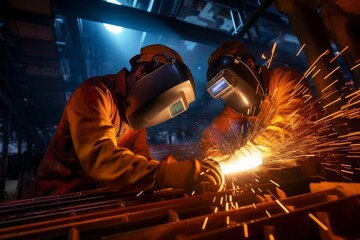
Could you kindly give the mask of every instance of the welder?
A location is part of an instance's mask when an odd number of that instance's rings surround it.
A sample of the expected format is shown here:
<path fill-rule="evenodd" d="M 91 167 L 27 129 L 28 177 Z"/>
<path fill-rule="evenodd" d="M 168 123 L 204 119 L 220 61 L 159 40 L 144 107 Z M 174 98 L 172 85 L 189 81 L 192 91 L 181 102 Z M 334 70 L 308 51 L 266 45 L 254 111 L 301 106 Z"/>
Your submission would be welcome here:
<path fill-rule="evenodd" d="M 218 191 L 222 184 L 222 175 L 217 164 L 209 161 L 201 161 L 194 159 L 178 161 L 173 156 L 166 156 L 160 162 L 151 156 L 149 147 L 146 141 L 146 128 L 163 122 L 187 110 L 189 104 L 195 100 L 195 86 L 191 73 L 178 53 L 174 50 L 164 45 L 154 44 L 142 48 L 139 54 L 130 59 L 131 71 L 124 68 L 116 74 L 94 77 L 83 82 L 73 93 L 66 105 L 59 123 L 49 146 L 43 157 L 34 180 L 28 190 L 27 197 L 35 197 L 47 195 L 57 195 L 66 193 L 83 191 L 101 187 L 113 187 L 123 191 L 135 191 L 154 190 L 168 188 L 180 188 L 189 191 Z"/>
<path fill-rule="evenodd" d="M 249 154 L 251 152 L 260 152 L 263 159 L 274 157 L 292 136 L 291 134 L 294 130 L 305 129 L 311 118 L 316 116 L 316 110 L 314 106 L 304 107 L 312 93 L 308 85 L 304 82 L 302 74 L 290 67 L 279 67 L 272 69 L 255 64 L 255 57 L 247 51 L 242 42 L 229 40 L 212 52 L 208 60 L 207 78 L 208 82 L 206 86 L 209 93 L 214 99 L 222 99 L 225 103 L 223 110 L 213 119 L 211 124 L 203 131 L 200 144 L 205 158 L 215 159 L 219 162 L 231 162 L 236 156 Z M 237 171 L 233 167 L 229 170 Z"/>

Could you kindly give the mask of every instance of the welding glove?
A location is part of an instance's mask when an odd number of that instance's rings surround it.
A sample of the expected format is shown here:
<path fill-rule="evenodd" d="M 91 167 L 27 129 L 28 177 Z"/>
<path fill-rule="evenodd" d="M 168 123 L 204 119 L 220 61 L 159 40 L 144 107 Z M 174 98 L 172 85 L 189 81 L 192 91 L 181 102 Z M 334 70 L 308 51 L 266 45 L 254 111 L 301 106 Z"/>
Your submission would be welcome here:
<path fill-rule="evenodd" d="M 167 188 L 184 189 L 190 193 L 194 191 L 197 193 L 216 192 L 220 190 L 223 186 L 223 176 L 219 166 L 217 163 L 209 161 L 201 161 L 194 159 L 181 161 L 177 161 L 174 157 L 168 156 L 167 158 L 161 161 L 157 174 L 157 183 L 160 188 Z"/>

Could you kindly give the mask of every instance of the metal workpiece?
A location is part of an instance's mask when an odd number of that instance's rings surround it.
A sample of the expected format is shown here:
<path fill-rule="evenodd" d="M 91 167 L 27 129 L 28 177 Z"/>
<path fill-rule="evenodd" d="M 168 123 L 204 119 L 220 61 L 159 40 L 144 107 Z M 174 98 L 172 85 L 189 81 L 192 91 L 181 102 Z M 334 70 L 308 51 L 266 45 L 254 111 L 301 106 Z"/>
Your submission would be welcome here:
<path fill-rule="evenodd" d="M 108 188 L 84 192 L 22 200 L 0 204 L 0 239 L 101 239 L 224 239 L 234 239 L 241 236 L 251 239 L 261 239 L 265 234 L 272 235 L 277 239 L 287 239 L 288 234 L 294 235 L 294 239 L 305 239 L 316 239 L 324 233 L 343 236 L 360 234 L 355 226 L 359 219 L 359 214 L 351 214 L 359 211 L 359 194 L 351 196 L 339 188 L 333 187 L 316 191 L 311 191 L 310 184 L 321 184 L 320 178 L 298 177 L 296 168 L 257 172 L 257 185 L 249 180 L 253 174 L 248 174 L 241 179 L 237 179 L 237 187 L 233 188 L 228 186 L 226 190 L 217 193 L 194 195 L 188 194 L 181 190 L 170 189 L 154 192 L 131 192 L 125 193 Z M 323 230 L 325 225 L 327 231 Z"/>

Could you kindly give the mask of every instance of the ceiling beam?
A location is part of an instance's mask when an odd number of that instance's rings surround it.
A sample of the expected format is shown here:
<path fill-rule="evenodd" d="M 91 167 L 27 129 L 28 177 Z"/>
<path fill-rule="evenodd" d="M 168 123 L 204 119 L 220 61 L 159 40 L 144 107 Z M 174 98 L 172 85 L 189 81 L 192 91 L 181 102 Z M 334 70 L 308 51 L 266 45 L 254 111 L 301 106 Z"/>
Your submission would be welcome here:
<path fill-rule="evenodd" d="M 244 25 L 240 30 L 237 35 L 237 36 L 241 37 L 245 34 L 246 34 L 259 18 L 268 8 L 273 2 L 275 0 L 265 0 L 255 11 Z"/>
<path fill-rule="evenodd" d="M 170 38 L 182 38 L 191 41 L 216 46 L 233 37 L 230 34 L 196 25 L 171 17 L 152 13 L 142 10 L 121 5 L 117 5 L 98 0 L 79 1 L 67 0 L 55 0 L 54 5 L 56 13 L 66 15 L 70 15 L 76 17 L 93 21 L 112 24 L 140 31 L 149 32 L 156 34 L 163 35 Z"/>

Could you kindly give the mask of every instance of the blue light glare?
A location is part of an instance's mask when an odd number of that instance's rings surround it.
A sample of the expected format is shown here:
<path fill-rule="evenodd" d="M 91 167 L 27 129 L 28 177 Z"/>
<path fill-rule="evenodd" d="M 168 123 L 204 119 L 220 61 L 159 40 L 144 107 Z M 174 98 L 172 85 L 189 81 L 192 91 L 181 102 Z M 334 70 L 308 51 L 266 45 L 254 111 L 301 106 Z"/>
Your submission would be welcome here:
<path fill-rule="evenodd" d="M 109 24 L 105 23 L 103 23 L 103 26 L 110 32 L 114 34 L 119 34 L 123 31 L 123 27 Z M 121 5 L 122 4 L 115 0 L 106 0 L 107 2 L 112 3 L 117 5 Z"/>
<path fill-rule="evenodd" d="M 113 25 L 104 23 L 103 26 L 110 32 L 115 34 L 119 34 L 123 31 L 123 27 Z"/>

